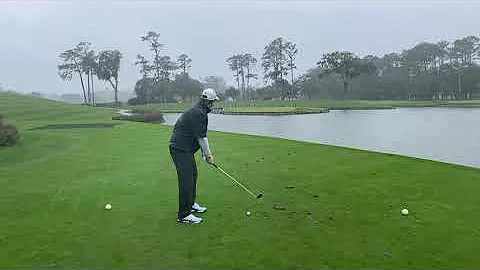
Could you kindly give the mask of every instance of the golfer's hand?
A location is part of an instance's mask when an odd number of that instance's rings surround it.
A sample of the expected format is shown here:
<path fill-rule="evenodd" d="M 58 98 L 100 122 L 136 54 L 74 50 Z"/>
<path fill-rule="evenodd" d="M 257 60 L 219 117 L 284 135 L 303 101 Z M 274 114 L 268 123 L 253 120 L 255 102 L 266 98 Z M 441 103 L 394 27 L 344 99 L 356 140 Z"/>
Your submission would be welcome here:
<path fill-rule="evenodd" d="M 206 159 L 205 159 L 207 163 L 212 164 L 214 164 L 214 160 L 213 156 L 208 156 L 210 157 L 206 157 Z"/>

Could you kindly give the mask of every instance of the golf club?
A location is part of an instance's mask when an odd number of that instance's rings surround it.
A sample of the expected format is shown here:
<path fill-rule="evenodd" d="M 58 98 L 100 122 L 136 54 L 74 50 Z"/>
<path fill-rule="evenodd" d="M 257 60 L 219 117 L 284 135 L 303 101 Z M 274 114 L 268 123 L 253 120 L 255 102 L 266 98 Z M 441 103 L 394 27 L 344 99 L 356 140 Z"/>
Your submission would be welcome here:
<path fill-rule="evenodd" d="M 216 164 L 212 163 L 213 166 L 218 169 L 227 176 L 231 179 L 238 185 L 241 187 L 252 196 L 257 199 L 261 198 L 264 195 L 261 193 L 258 195 L 256 195 L 247 188 L 240 183 L 231 176 L 226 172 L 219 166 Z"/>

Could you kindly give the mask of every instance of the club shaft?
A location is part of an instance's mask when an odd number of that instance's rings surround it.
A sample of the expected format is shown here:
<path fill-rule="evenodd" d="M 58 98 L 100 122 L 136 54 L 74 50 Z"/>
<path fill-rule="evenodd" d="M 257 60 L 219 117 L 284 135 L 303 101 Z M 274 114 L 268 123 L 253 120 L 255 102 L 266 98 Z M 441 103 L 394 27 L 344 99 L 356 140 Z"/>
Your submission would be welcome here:
<path fill-rule="evenodd" d="M 257 197 L 256 195 L 247 188 L 240 183 L 231 176 L 221 168 L 218 165 L 217 167 L 218 169 L 227 176 L 231 179 L 246 191 L 255 198 Z"/>

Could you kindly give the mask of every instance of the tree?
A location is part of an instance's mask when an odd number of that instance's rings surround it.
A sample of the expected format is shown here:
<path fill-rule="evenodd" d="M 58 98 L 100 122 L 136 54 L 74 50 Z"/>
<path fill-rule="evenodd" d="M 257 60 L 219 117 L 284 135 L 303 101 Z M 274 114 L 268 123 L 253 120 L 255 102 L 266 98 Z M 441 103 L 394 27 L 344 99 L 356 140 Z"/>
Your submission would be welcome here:
<path fill-rule="evenodd" d="M 285 50 L 287 57 L 287 66 L 290 70 L 291 78 L 291 83 L 290 96 L 294 96 L 294 69 L 296 69 L 297 68 L 295 64 L 295 59 L 298 52 L 298 49 L 296 48 L 296 44 L 295 44 L 291 42 L 286 42 L 285 45 Z"/>
<path fill-rule="evenodd" d="M 181 69 L 182 69 L 183 73 L 188 73 L 188 69 L 192 66 L 190 64 L 192 61 L 192 59 L 187 56 L 189 55 L 185 54 L 181 54 L 178 58 L 177 62 L 177 66 Z"/>
<path fill-rule="evenodd" d="M 159 81 L 154 82 L 152 90 L 152 102 L 155 103 L 162 102 L 160 103 L 168 102 L 169 98 L 169 95 L 171 95 L 173 91 L 173 86 L 171 81 L 163 80 Z"/>
<path fill-rule="evenodd" d="M 62 80 L 67 81 L 71 81 L 74 73 L 78 74 L 80 81 L 83 93 L 84 99 L 84 104 L 88 104 L 86 91 L 83 76 L 85 69 L 85 64 L 84 59 L 86 58 L 89 48 L 91 44 L 87 42 L 80 42 L 72 49 L 67 50 L 60 54 L 59 56 L 63 62 L 63 64 L 58 65 L 58 73 Z"/>
<path fill-rule="evenodd" d="M 180 95 L 181 96 L 183 100 L 188 100 L 185 98 L 189 97 L 191 102 L 192 100 L 193 102 L 194 97 L 198 95 L 202 90 L 204 86 L 201 82 L 190 77 L 189 74 L 185 73 L 180 73 L 182 74 L 177 74 L 175 78 L 174 86 L 176 93 Z"/>
<path fill-rule="evenodd" d="M 159 80 L 164 81 L 170 81 L 170 77 L 173 75 L 173 71 L 177 70 L 179 68 L 178 67 L 175 62 L 173 62 L 171 61 L 169 56 L 162 56 L 159 58 L 159 62 L 160 74 Z"/>
<path fill-rule="evenodd" d="M 239 91 L 232 86 L 227 89 L 226 88 L 225 95 L 228 97 L 235 98 L 239 96 Z"/>
<path fill-rule="evenodd" d="M 152 51 L 154 55 L 153 59 L 152 64 L 149 65 L 148 69 L 149 71 L 153 71 L 154 79 L 155 81 L 159 81 L 161 77 L 162 65 L 161 66 L 162 61 L 160 53 L 160 50 L 163 48 L 164 44 L 161 44 L 159 40 L 160 38 L 160 34 L 155 32 L 156 31 L 149 31 L 146 35 L 141 37 L 141 41 L 146 42 L 150 50 L 151 51 Z M 140 57 L 136 56 L 140 61 L 146 58 L 140 55 Z"/>
<path fill-rule="evenodd" d="M 227 59 L 226 62 L 227 62 L 229 67 L 234 73 L 234 77 L 237 83 L 237 89 L 241 90 L 240 89 L 240 83 L 241 65 L 241 55 L 239 54 L 235 54 Z"/>
<path fill-rule="evenodd" d="M 224 78 L 219 76 L 208 76 L 204 78 L 202 84 L 207 88 L 213 88 L 218 93 L 224 93 L 227 88 L 227 84 Z"/>
<path fill-rule="evenodd" d="M 283 79 L 283 77 L 286 73 L 287 68 L 286 63 L 286 57 L 284 53 L 285 46 L 285 42 L 282 37 L 279 37 L 274 40 L 264 47 L 264 52 L 262 55 L 262 66 L 264 69 L 264 78 L 267 83 L 270 80 L 274 82 L 277 82 Z"/>
<path fill-rule="evenodd" d="M 252 91 L 250 83 L 250 80 L 256 79 L 258 78 L 257 74 L 253 73 L 253 71 L 257 63 L 257 59 L 251 54 L 247 53 L 248 54 L 243 54 L 243 59 L 242 63 L 245 67 L 246 74 L 245 75 L 247 82 L 247 92 L 248 98 L 252 99 Z"/>
<path fill-rule="evenodd" d="M 149 61 L 143 56 L 139 54 L 137 54 L 137 60 L 135 63 L 136 66 L 140 66 L 140 73 L 141 73 L 143 78 L 145 78 L 149 76 L 151 72 L 151 66 L 149 65 Z"/>
<path fill-rule="evenodd" d="M 98 79 L 104 81 L 109 82 L 115 94 L 115 104 L 118 105 L 118 85 L 120 65 L 121 58 L 123 57 L 119 50 L 106 50 L 100 52 L 98 58 L 98 66 L 96 72 Z"/>
<path fill-rule="evenodd" d="M 149 48 L 153 53 L 153 60 L 149 61 L 143 55 L 137 54 L 137 58 L 135 65 L 139 66 L 143 79 L 146 79 L 153 75 L 152 80 L 140 80 L 137 88 L 142 91 L 149 91 L 147 97 L 144 101 L 147 102 L 166 102 L 167 100 L 171 100 L 173 89 L 171 79 L 174 75 L 174 71 L 178 69 L 177 64 L 171 60 L 170 56 L 161 55 L 161 50 L 165 44 L 160 43 L 160 34 L 150 30 L 146 35 L 141 37 L 141 40 L 146 43 Z M 184 72 L 186 72 L 190 61 L 186 56 L 184 63 Z M 133 102 L 143 102 L 140 97 Z"/>
<path fill-rule="evenodd" d="M 238 88 L 241 94 L 242 99 L 247 98 L 247 93 L 250 89 L 250 80 L 258 78 L 256 74 L 252 73 L 255 66 L 257 62 L 257 60 L 252 54 L 248 53 L 241 53 L 239 54 L 235 54 L 227 59 L 228 64 L 230 69 L 234 72 L 234 76 L 237 83 Z"/>
<path fill-rule="evenodd" d="M 441 68 L 445 63 L 447 59 L 448 61 L 448 47 L 450 43 L 448 41 L 442 40 L 437 43 L 437 45 L 440 50 L 439 67 Z"/>
<path fill-rule="evenodd" d="M 470 36 L 451 41 L 442 40 L 438 42 L 421 42 L 400 52 L 391 52 L 382 56 L 368 55 L 360 59 L 352 53 L 348 52 L 343 54 L 339 52 L 327 54 L 317 63 L 317 67 L 312 69 L 301 75 L 295 83 L 305 98 L 345 98 L 347 92 L 350 99 L 390 99 L 394 100 L 413 99 L 469 99 L 476 93 L 480 92 L 480 68 L 478 62 L 480 40 L 474 36 Z M 348 91 L 351 85 L 355 85 L 355 91 Z M 338 81 L 343 81 L 343 87 L 339 87 Z"/>
<path fill-rule="evenodd" d="M 383 56 L 385 57 L 381 58 L 383 59 L 385 63 L 386 68 L 390 69 L 392 68 L 396 68 L 401 66 L 401 56 L 397 53 L 390 53 Z"/>
<path fill-rule="evenodd" d="M 300 88 L 301 94 L 309 99 L 312 99 L 312 97 L 316 91 L 319 83 L 318 82 L 318 76 L 313 75 L 314 71 L 315 70 L 310 70 L 305 74 L 303 75 L 298 78 L 298 84 Z"/>
<path fill-rule="evenodd" d="M 241 54 L 237 55 L 238 59 L 239 69 L 239 73 L 241 80 L 241 93 L 242 99 L 246 99 L 247 98 L 245 88 L 246 71 L 247 61 L 245 54 Z"/>
<path fill-rule="evenodd" d="M 404 50 L 401 56 L 402 61 L 404 65 L 410 67 L 413 71 L 415 75 L 422 73 L 426 74 L 436 69 L 438 74 L 438 70 L 440 59 L 442 56 L 442 49 L 438 44 L 423 42 L 418 44 L 413 48 L 408 50 Z"/>
<path fill-rule="evenodd" d="M 464 91 L 464 86 L 462 82 L 462 77 L 467 69 L 475 66 L 474 59 L 479 51 L 479 46 L 480 38 L 473 36 L 468 36 L 461 39 L 458 39 L 453 42 L 451 47 L 447 50 L 449 50 L 448 56 L 449 54 L 450 60 L 449 69 L 456 73 L 457 81 L 457 98 L 466 98 L 468 91 Z"/>
<path fill-rule="evenodd" d="M 473 65 L 473 60 L 475 56 L 479 50 L 479 46 L 480 38 L 475 36 L 468 36 L 461 39 L 455 40 L 453 44 L 453 48 L 452 49 L 457 59 L 457 62 L 461 62 L 459 63 L 464 67 Z"/>
<path fill-rule="evenodd" d="M 71 81 L 73 76 L 73 73 L 77 73 L 79 75 L 84 99 L 84 104 L 87 104 L 87 101 L 85 89 L 83 82 L 83 79 L 81 70 L 77 64 L 76 65 L 76 60 L 68 60 L 72 58 L 73 58 L 73 53 L 70 49 L 60 55 L 60 58 L 63 58 L 66 63 L 59 65 L 58 66 L 58 75 L 65 81 Z"/>
<path fill-rule="evenodd" d="M 341 51 L 335 51 L 335 52 L 324 54 L 321 60 L 317 62 L 317 65 L 325 70 L 323 76 L 327 76 L 332 73 L 335 73 L 341 76 L 341 79 L 343 83 L 344 96 L 346 96 L 350 88 L 350 84 L 353 79 L 363 73 L 367 73 L 372 74 L 377 68 L 370 62 L 362 60 L 352 53 L 347 51 L 339 52 Z"/>
<path fill-rule="evenodd" d="M 87 47 L 83 53 L 83 57 L 81 65 L 84 73 L 86 74 L 87 78 L 87 84 L 88 102 L 93 105 L 95 104 L 95 100 L 94 83 L 93 79 L 96 72 L 97 66 L 97 61 L 98 57 L 95 52 L 94 50 L 90 50 Z"/>
<path fill-rule="evenodd" d="M 133 101 L 129 101 L 129 103 L 136 104 L 146 104 L 150 103 L 153 99 L 153 91 L 155 83 L 153 78 L 144 77 L 142 78 L 136 82 L 134 90 L 136 97 Z"/>

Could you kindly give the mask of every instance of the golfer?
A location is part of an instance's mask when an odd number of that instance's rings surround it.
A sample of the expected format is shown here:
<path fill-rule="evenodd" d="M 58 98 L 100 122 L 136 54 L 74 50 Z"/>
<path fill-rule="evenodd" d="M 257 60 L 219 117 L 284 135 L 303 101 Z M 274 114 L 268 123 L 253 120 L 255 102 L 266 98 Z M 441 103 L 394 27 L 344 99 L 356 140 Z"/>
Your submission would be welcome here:
<path fill-rule="evenodd" d="M 174 126 L 172 135 L 170 140 L 169 151 L 177 172 L 179 192 L 179 202 L 178 217 L 177 221 L 187 223 L 200 223 L 203 219 L 192 214 L 194 213 L 203 213 L 208 209 L 199 205 L 196 200 L 197 169 L 194 154 L 201 148 L 203 159 L 210 164 L 214 164 L 214 159 L 209 147 L 207 136 L 208 114 L 211 110 L 214 102 L 219 99 L 213 89 L 207 88 L 202 93 L 198 102 L 191 108 L 181 115 Z"/>

